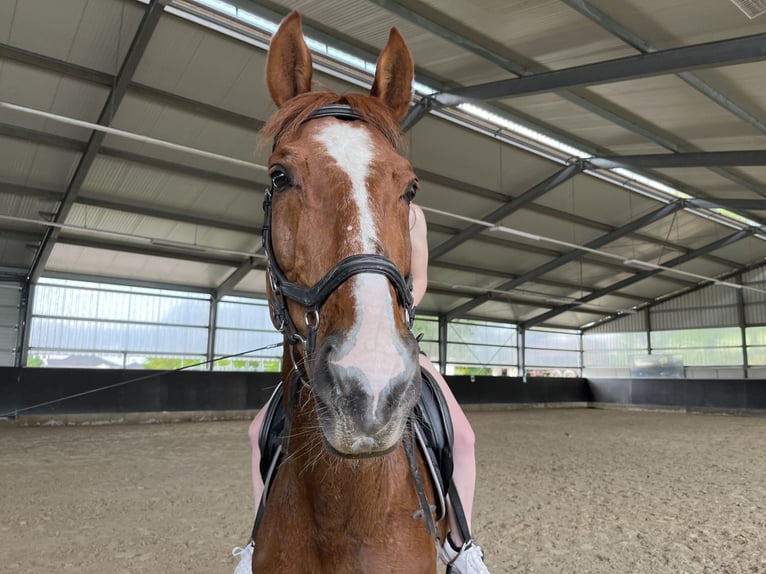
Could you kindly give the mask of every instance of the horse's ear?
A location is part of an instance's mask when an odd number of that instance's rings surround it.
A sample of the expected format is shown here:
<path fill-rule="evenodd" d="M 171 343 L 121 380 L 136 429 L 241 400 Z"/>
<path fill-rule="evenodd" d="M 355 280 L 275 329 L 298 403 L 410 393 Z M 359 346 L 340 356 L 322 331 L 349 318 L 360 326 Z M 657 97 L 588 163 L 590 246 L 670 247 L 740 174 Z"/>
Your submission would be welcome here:
<path fill-rule="evenodd" d="M 280 108 L 287 100 L 311 90 L 312 61 L 310 52 L 303 38 L 300 13 L 293 11 L 285 18 L 272 38 L 268 53 L 266 71 L 268 89 L 274 103 Z"/>
<path fill-rule="evenodd" d="M 411 100 L 412 84 L 414 73 L 414 63 L 410 52 L 402 36 L 396 28 L 392 28 L 390 33 L 388 42 L 378 59 L 374 81 L 371 91 L 371 95 L 383 101 L 392 112 L 397 121 L 401 121 L 405 117 Z"/>

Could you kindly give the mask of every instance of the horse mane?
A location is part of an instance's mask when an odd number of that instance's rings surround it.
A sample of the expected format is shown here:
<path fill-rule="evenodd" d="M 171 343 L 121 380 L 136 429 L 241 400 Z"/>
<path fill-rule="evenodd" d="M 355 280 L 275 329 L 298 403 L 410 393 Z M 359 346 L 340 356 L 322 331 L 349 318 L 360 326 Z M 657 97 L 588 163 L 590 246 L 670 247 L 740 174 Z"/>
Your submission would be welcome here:
<path fill-rule="evenodd" d="M 293 133 L 318 109 L 324 106 L 335 104 L 347 104 L 367 122 L 378 129 L 389 141 L 395 149 L 400 150 L 403 140 L 402 130 L 384 103 L 377 98 L 359 93 L 351 93 L 343 95 L 339 95 L 330 91 L 307 92 L 294 97 L 285 103 L 268 121 L 262 129 L 263 141 L 275 140 Z"/>

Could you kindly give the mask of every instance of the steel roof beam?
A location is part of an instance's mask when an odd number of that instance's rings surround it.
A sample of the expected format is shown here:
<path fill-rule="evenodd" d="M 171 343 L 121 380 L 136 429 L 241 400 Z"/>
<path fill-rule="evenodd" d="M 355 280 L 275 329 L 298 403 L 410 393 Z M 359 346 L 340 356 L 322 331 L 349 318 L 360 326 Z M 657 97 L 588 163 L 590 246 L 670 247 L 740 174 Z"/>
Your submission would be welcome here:
<path fill-rule="evenodd" d="M 496 223 L 525 205 L 537 199 L 573 177 L 583 170 L 583 165 L 581 161 L 568 165 L 508 202 L 483 218 L 486 223 Z M 448 252 L 489 228 L 475 222 L 442 244 L 430 250 L 429 259 L 437 259 Z"/>
<path fill-rule="evenodd" d="M 640 228 L 655 222 L 683 208 L 684 204 L 682 200 L 666 205 L 606 234 L 588 242 L 585 246 L 589 249 L 597 249 Z M 528 281 L 534 280 L 549 272 L 574 260 L 588 252 L 582 249 L 575 249 L 532 270 L 504 283 L 495 289 L 503 291 L 515 288 Z M 455 308 L 447 313 L 448 320 L 461 316 L 493 298 L 493 293 L 489 292 Z"/>
<path fill-rule="evenodd" d="M 705 152 L 688 152 L 668 154 L 650 154 L 615 156 L 589 158 L 585 160 L 586 164 L 595 169 L 611 169 L 623 167 L 632 168 L 654 168 L 658 169 L 673 168 L 689 168 L 719 166 L 766 166 L 766 150 L 743 150 L 739 151 Z"/>
<path fill-rule="evenodd" d="M 610 83 L 666 74 L 673 74 L 694 69 L 746 63 L 766 58 L 766 33 L 675 48 L 552 71 L 454 89 L 434 94 L 431 98 L 437 107 L 455 106 L 468 100 L 491 100 L 592 85 Z"/>
<path fill-rule="evenodd" d="M 610 286 L 593 292 L 571 303 L 556 308 L 524 322 L 522 327 L 529 328 L 541 324 L 549 319 L 568 311 L 580 305 L 594 300 L 624 288 L 635 283 L 663 272 L 663 269 L 651 269 L 637 273 Z M 753 234 L 753 230 L 742 230 L 701 247 L 683 255 L 662 263 L 663 267 L 675 267 L 706 254 L 725 247 Z"/>
<path fill-rule="evenodd" d="M 163 12 L 168 0 L 151 0 L 137 29 L 113 86 L 99 116 L 97 124 L 109 126 L 127 91 L 128 87 Z M 92 131 L 87 148 L 83 154 L 68 185 L 65 195 L 54 218 L 55 223 L 64 223 L 75 202 L 81 187 L 96 157 L 106 134 L 100 131 Z M 60 228 L 49 228 L 42 243 L 35 256 L 29 274 L 29 280 L 33 283 L 37 282 L 45 267 L 47 261 L 60 234 Z"/>
<path fill-rule="evenodd" d="M 715 200 L 695 199 L 686 200 L 689 205 L 696 207 L 708 209 L 721 207 L 727 209 L 757 210 L 766 211 L 766 199 L 728 199 L 723 198 Z"/>

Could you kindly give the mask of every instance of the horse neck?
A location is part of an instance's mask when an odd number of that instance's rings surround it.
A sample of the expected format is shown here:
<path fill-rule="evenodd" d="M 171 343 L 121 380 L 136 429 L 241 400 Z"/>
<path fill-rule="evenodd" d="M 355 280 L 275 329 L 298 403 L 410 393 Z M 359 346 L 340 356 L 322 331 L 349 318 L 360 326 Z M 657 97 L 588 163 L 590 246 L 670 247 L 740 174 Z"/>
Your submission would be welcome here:
<path fill-rule="evenodd" d="M 375 517 L 390 515 L 392 509 L 405 507 L 409 516 L 418 508 L 404 450 L 402 446 L 383 456 L 359 459 L 347 459 L 331 455 L 323 445 L 313 409 L 313 400 L 300 401 L 304 408 L 298 408 L 294 415 L 288 446 L 288 459 L 295 479 L 311 502 L 312 511 L 325 528 L 330 528 L 332 520 L 336 520 L 339 528 L 346 530 L 351 526 L 357 533 L 374 529 Z"/>

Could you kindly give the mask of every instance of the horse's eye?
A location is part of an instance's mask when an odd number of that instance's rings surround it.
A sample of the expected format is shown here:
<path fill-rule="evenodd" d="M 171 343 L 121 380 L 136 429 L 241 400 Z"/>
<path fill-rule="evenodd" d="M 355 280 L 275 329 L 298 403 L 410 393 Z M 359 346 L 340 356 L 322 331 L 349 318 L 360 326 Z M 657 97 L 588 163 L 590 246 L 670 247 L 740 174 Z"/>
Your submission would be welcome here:
<path fill-rule="evenodd" d="M 290 185 L 290 179 L 288 175 L 284 169 L 280 166 L 275 166 L 270 170 L 271 186 L 273 191 L 280 191 L 284 189 Z"/>
<path fill-rule="evenodd" d="M 417 193 L 418 189 L 418 181 L 414 180 L 409 184 L 404 193 L 403 197 L 407 202 L 411 202 L 415 197 Z"/>

